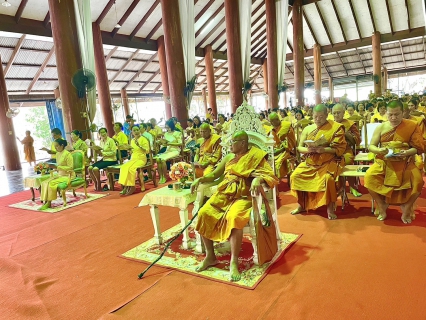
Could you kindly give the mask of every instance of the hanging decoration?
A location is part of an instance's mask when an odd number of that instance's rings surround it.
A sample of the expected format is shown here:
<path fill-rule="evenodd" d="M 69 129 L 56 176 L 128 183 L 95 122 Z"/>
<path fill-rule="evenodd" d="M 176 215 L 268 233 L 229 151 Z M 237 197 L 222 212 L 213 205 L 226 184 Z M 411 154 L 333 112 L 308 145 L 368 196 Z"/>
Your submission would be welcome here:
<path fill-rule="evenodd" d="M 182 37 L 182 41 L 184 61 L 185 71 L 186 86 L 184 89 L 184 94 L 186 98 L 187 102 L 187 109 L 189 109 L 194 90 L 195 90 L 196 79 L 195 68 L 195 27 L 194 0 L 179 0 L 179 13 L 181 25 Z"/>
<path fill-rule="evenodd" d="M 251 30 L 252 1 L 253 0 L 238 0 L 239 10 L 240 43 L 241 51 L 242 72 L 243 80 L 243 99 L 247 102 L 247 93 L 251 88 L 252 84 L 250 81 L 250 72 L 251 50 L 251 32 L 247 32 L 247 30 Z"/>
<path fill-rule="evenodd" d="M 75 13 L 76 17 L 77 32 L 80 50 L 80 53 L 82 58 L 83 68 L 94 74 L 95 74 L 95 63 L 93 42 L 92 23 L 90 1 L 80 0 L 74 0 Z M 87 110 L 85 110 L 88 114 L 88 116 L 90 123 L 94 120 L 96 113 L 96 90 L 92 90 L 87 93 Z"/>
<path fill-rule="evenodd" d="M 278 100 L 280 97 L 280 93 L 287 91 L 288 85 L 284 82 L 285 72 L 286 53 L 287 45 L 287 37 L 288 15 L 288 0 L 279 0 L 275 2 L 276 4 L 276 16 L 277 38 L 277 56 L 278 78 Z"/>

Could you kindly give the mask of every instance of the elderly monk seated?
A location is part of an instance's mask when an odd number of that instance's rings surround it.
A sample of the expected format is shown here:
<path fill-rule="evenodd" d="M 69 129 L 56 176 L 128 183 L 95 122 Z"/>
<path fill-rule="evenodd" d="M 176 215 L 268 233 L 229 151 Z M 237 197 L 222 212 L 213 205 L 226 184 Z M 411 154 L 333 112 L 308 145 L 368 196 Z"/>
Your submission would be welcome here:
<path fill-rule="evenodd" d="M 276 174 L 279 179 L 283 178 L 287 176 L 289 172 L 289 165 L 287 160 L 295 155 L 295 151 L 296 141 L 294 131 L 291 122 L 285 121 L 281 121 L 277 113 L 274 112 L 269 115 L 269 119 L 272 126 L 271 131 L 275 142 L 274 149 L 275 170 Z"/>
<path fill-rule="evenodd" d="M 401 220 L 405 223 L 410 223 L 414 218 L 414 204 L 421 192 L 424 183 L 421 172 L 416 166 L 414 162 L 414 155 L 423 153 L 423 141 L 421 131 L 418 125 L 413 121 L 403 119 L 403 105 L 399 100 L 393 100 L 387 106 L 387 113 L 388 121 L 381 124 L 374 132 L 369 148 L 370 151 L 376 155 L 374 164 L 370 167 L 365 176 L 365 186 L 377 204 L 376 214 L 379 220 L 384 220 L 386 217 L 386 211 L 389 205 L 400 205 L 402 210 L 402 215 Z"/>
<path fill-rule="evenodd" d="M 204 176 L 213 172 L 214 168 L 221 158 L 222 154 L 221 137 L 216 134 L 212 134 L 210 126 L 208 123 L 203 123 L 200 127 L 201 140 L 200 147 L 196 155 L 194 160 L 195 172 L 197 178 Z"/>
<path fill-rule="evenodd" d="M 200 272 L 219 263 L 214 252 L 213 241 L 223 242 L 230 238 L 231 249 L 230 276 L 230 281 L 239 281 L 241 276 L 238 270 L 238 258 L 241 247 L 243 229 L 249 221 L 252 205 L 251 192 L 258 193 L 261 184 L 265 182 L 271 188 L 278 184 L 278 180 L 275 176 L 272 169 L 266 160 L 267 153 L 255 147 L 249 148 L 247 132 L 239 131 L 232 136 L 232 152 L 225 156 L 213 172 L 195 180 L 191 187 L 193 193 L 199 184 L 213 181 L 224 175 L 224 179 L 218 186 L 217 191 L 204 205 L 199 211 L 196 229 L 202 237 L 206 250 L 206 256 L 203 262 L 195 269 Z"/>
<path fill-rule="evenodd" d="M 305 161 L 299 164 L 291 176 L 291 192 L 298 199 L 299 207 L 290 213 L 296 214 L 325 205 L 327 205 L 328 219 L 336 219 L 337 217 L 334 212 L 335 203 L 337 199 L 337 192 L 336 183 L 345 163 L 342 157 L 346 149 L 347 145 L 345 138 L 345 133 L 343 125 L 327 119 L 327 107 L 322 104 L 315 106 L 313 114 L 314 124 L 306 127 L 302 132 L 298 148 L 299 152 L 305 155 Z"/>
<path fill-rule="evenodd" d="M 354 156 L 353 147 L 359 145 L 361 140 L 360 133 L 354 121 L 352 121 L 344 118 L 345 111 L 343 106 L 341 104 L 337 104 L 333 106 L 332 112 L 335 122 L 342 124 L 345 128 L 345 138 L 347 145 L 344 155 L 345 165 L 349 165 L 354 164 Z M 349 183 L 350 188 L 350 192 L 356 197 L 360 197 L 362 194 L 358 192 L 355 187 L 356 179 L 355 177 L 348 177 L 347 179 Z"/>

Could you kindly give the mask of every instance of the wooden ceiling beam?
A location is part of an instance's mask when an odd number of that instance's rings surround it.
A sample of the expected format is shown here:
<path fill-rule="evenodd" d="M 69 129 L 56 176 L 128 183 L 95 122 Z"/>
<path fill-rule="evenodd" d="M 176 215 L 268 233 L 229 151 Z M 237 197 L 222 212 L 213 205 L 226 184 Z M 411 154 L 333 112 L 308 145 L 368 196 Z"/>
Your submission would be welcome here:
<path fill-rule="evenodd" d="M 310 75 L 312 79 L 313 80 L 314 80 L 314 76 L 313 75 L 307 66 L 305 62 L 304 65 L 304 66 L 306 70 L 307 70 Z"/>
<path fill-rule="evenodd" d="M 321 56 L 321 60 L 323 67 L 324 65 L 324 69 L 325 69 L 327 74 L 329 78 L 333 78 L 332 77 L 329 71 L 322 58 Z"/>
<path fill-rule="evenodd" d="M 338 21 L 343 38 L 345 43 L 347 43 L 347 40 L 342 23 L 340 17 L 339 17 L 337 9 L 335 4 L 335 0 L 331 0 L 332 6 L 335 14 Z"/>
<path fill-rule="evenodd" d="M 197 22 L 202 16 L 210 7 L 215 1 L 216 0 L 210 0 L 202 9 L 197 15 L 195 18 L 195 22 Z"/>
<path fill-rule="evenodd" d="M 354 0 L 348 0 L 349 2 L 349 3 L 353 17 L 355 22 L 358 35 L 360 40 L 362 40 L 362 36 L 361 34 L 359 25 L 353 5 L 352 1 Z"/>
<path fill-rule="evenodd" d="M 305 9 L 304 11 L 302 7 L 302 13 L 306 23 L 314 40 L 316 44 L 320 44 L 319 43 L 317 39 L 314 31 L 305 12 Z M 292 49 L 291 51 L 293 51 Z"/>
<path fill-rule="evenodd" d="M 216 25 L 216 26 L 212 28 L 208 34 L 196 45 L 196 49 L 200 48 L 202 44 L 204 44 L 208 39 L 209 38 L 215 33 L 218 28 L 225 25 L 225 17 L 223 17 Z"/>
<path fill-rule="evenodd" d="M 43 21 L 43 24 L 45 28 L 47 28 L 50 22 L 50 12 L 48 11 Z"/>
<path fill-rule="evenodd" d="M 155 77 L 160 73 L 160 69 L 150 77 L 144 85 L 142 85 L 138 92 L 139 93 L 149 84 L 150 84 Z"/>
<path fill-rule="evenodd" d="M 222 31 L 212 42 L 213 43 L 214 43 L 224 35 L 226 31 L 226 29 Z M 220 50 L 226 43 L 226 38 L 216 49 L 216 51 L 220 51 Z M 226 50 L 223 52 L 226 53 Z"/>
<path fill-rule="evenodd" d="M 294 77 L 294 71 L 291 70 L 287 64 L 285 64 L 285 66 L 290 72 Z"/>
<path fill-rule="evenodd" d="M 109 84 L 111 85 L 114 81 L 121 73 L 139 52 L 141 50 L 137 49 L 136 51 L 132 53 L 132 54 L 129 58 L 120 69 L 112 78 L 113 79 L 109 80 Z"/>
<path fill-rule="evenodd" d="M 371 7 L 370 0 L 367 0 L 367 3 L 370 17 L 373 27 L 373 32 L 375 33 L 377 31 L 373 15 Z"/>
<path fill-rule="evenodd" d="M 411 27 L 410 14 L 409 9 L 408 0 L 405 0 L 405 5 L 407 12 L 407 18 L 408 26 L 408 30 L 411 31 Z"/>
<path fill-rule="evenodd" d="M 26 37 L 25 33 L 24 35 L 21 36 L 16 45 L 12 53 L 4 70 L 4 76 L 6 77 L 8 73 L 8 72 L 13 64 L 20 49 Z"/>
<path fill-rule="evenodd" d="M 365 75 L 367 72 L 362 59 L 360 54 L 357 48 L 355 50 L 363 67 Z"/>
<path fill-rule="evenodd" d="M 318 4 L 316 1 L 315 4 L 316 8 L 321 20 L 322 24 L 323 25 L 326 32 L 328 38 L 331 45 L 332 46 L 334 45 L 329 32 L 326 24 L 320 9 Z"/>
<path fill-rule="evenodd" d="M 146 61 L 139 71 L 135 74 L 123 88 L 125 89 L 137 79 L 140 75 L 149 65 L 157 56 L 158 54 L 158 52 L 157 52 L 150 57 L 148 61 Z M 121 72 L 120 70 L 119 72 Z"/>
<path fill-rule="evenodd" d="M 115 2 L 115 0 L 110 0 L 102 11 L 97 20 L 96 21 L 96 22 L 99 26 L 103 20 L 106 16 L 114 4 Z"/>
<path fill-rule="evenodd" d="M 16 23 L 19 23 L 19 21 L 21 18 L 24 10 L 28 2 L 28 0 L 22 0 L 19 6 L 15 15 L 15 19 Z"/>
<path fill-rule="evenodd" d="M 266 40 L 266 34 L 264 34 L 262 38 L 251 48 L 251 52 L 253 53 L 261 50 L 265 50 L 262 48 L 261 49 L 262 43 L 263 45 Z"/>
<path fill-rule="evenodd" d="M 206 28 L 215 18 L 223 9 L 224 8 L 224 4 L 222 4 L 206 21 L 196 32 L 195 34 L 195 38 L 197 38 Z"/>
<path fill-rule="evenodd" d="M 293 52 L 293 48 L 288 39 L 287 40 L 287 45 L 289 48 L 291 52 Z"/>
<path fill-rule="evenodd" d="M 34 86 L 35 84 L 38 80 L 46 67 L 54 52 L 54 47 L 52 47 L 42 64 L 28 87 L 26 91 L 26 94 L 29 94 Z"/>
<path fill-rule="evenodd" d="M 343 67 L 345 71 L 347 76 L 348 76 L 348 72 L 340 55 L 338 51 L 336 51 L 336 53 L 339 59 L 340 60 Z"/>
<path fill-rule="evenodd" d="M 387 13 L 390 25 L 392 35 L 393 33 L 394 35 L 394 29 L 391 16 L 390 8 L 389 4 L 389 0 L 385 0 L 387 11 Z"/>
<path fill-rule="evenodd" d="M 111 49 L 107 56 L 106 55 L 105 62 L 107 62 L 109 60 L 116 51 L 118 48 L 116 45 L 113 49 Z"/>
<path fill-rule="evenodd" d="M 159 21 L 150 32 L 145 39 L 145 42 L 148 43 L 152 37 L 157 31 L 161 26 L 162 24 L 162 20 L 161 17 Z"/>
<path fill-rule="evenodd" d="M 227 64 L 227 61 L 224 62 L 219 65 L 219 66 L 214 69 L 214 74 L 223 67 L 223 66 Z M 203 84 L 207 81 L 207 78 L 206 78 L 195 86 L 197 86 L 197 87 L 202 85 Z M 226 70 L 227 72 L 227 69 Z M 216 79 L 215 80 L 216 82 Z"/>
<path fill-rule="evenodd" d="M 124 14 L 120 19 L 118 22 L 118 23 L 120 26 L 120 28 L 114 27 L 114 28 L 111 32 L 111 37 L 114 37 L 134 10 L 137 5 L 139 4 L 140 0 L 133 0 L 133 1 Z"/>
<path fill-rule="evenodd" d="M 156 0 L 152 6 L 151 6 L 147 12 L 140 21 L 135 28 L 134 28 L 129 37 L 132 40 L 140 29 L 146 22 L 150 16 L 160 3 L 160 0 Z"/>
<path fill-rule="evenodd" d="M 406 63 L 405 57 L 404 55 L 403 48 L 400 40 L 399 43 L 400 47 L 403 63 L 404 63 L 404 67 L 405 69 L 407 68 Z"/>

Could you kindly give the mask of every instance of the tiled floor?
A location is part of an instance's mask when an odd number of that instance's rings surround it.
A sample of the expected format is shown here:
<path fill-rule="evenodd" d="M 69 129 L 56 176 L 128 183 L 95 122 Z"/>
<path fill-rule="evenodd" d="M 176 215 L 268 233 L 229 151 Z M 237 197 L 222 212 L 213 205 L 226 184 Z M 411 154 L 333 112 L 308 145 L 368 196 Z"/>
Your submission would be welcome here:
<path fill-rule="evenodd" d="M 24 190 L 23 179 L 26 177 L 34 174 L 33 168 L 27 163 L 22 163 L 22 170 L 12 171 L 5 171 L 0 169 L 0 196 L 4 196 Z"/>

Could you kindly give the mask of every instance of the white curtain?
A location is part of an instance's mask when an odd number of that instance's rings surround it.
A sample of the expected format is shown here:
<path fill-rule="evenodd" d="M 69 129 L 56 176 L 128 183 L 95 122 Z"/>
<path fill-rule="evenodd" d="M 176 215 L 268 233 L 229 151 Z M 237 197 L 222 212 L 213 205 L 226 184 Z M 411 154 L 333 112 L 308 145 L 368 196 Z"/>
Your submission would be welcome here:
<path fill-rule="evenodd" d="M 77 31 L 79 43 L 81 57 L 82 57 L 83 68 L 87 69 L 91 71 L 95 74 L 95 67 L 94 48 L 93 44 L 92 21 L 90 3 L 90 1 L 84 0 L 74 0 L 74 4 L 76 17 Z M 96 90 L 88 91 L 88 109 L 90 120 L 92 123 L 96 113 Z"/>
<path fill-rule="evenodd" d="M 181 25 L 183 49 L 185 69 L 185 74 L 187 82 L 191 81 L 195 75 L 195 29 L 194 0 L 179 0 L 179 12 Z"/>
<path fill-rule="evenodd" d="M 278 80 L 278 86 L 282 85 L 284 81 L 285 73 L 286 52 L 287 46 L 287 37 L 288 15 L 288 0 L 276 0 L 276 14 L 277 36 L 277 46 Z"/>
<path fill-rule="evenodd" d="M 239 10 L 240 32 L 241 57 L 242 67 L 243 83 L 250 81 L 250 73 L 251 51 L 251 26 L 252 4 L 252 0 L 238 0 Z"/>

